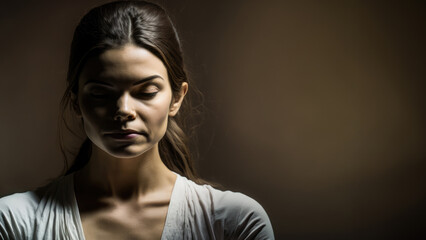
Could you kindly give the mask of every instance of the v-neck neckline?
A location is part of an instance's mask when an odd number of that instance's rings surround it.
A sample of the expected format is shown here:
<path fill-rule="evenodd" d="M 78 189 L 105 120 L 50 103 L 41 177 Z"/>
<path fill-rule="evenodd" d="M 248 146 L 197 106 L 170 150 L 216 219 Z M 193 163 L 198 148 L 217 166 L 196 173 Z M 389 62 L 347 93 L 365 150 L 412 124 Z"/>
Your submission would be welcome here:
<path fill-rule="evenodd" d="M 179 189 L 179 184 L 181 180 L 182 176 L 181 176 L 175 172 L 173 172 L 176 176 L 175 182 L 173 186 L 172 192 L 166 216 L 166 218 L 160 239 L 164 239 L 165 236 L 168 232 L 167 226 L 174 225 L 169 222 L 175 218 L 172 214 L 176 212 L 179 194 L 178 187 Z M 76 198 L 74 182 L 74 172 L 73 174 L 68 175 L 70 183 L 69 190 L 72 196 L 72 210 L 75 217 L 75 221 L 79 237 L 83 240 L 85 240 L 84 230 L 83 227 L 77 200 Z"/>

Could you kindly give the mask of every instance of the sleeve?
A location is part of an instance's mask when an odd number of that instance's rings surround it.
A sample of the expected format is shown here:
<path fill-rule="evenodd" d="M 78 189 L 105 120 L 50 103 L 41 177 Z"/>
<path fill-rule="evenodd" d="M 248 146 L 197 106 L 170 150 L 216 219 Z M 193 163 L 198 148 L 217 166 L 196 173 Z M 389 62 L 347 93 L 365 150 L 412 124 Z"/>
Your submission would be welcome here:
<path fill-rule="evenodd" d="M 33 205 L 33 197 L 31 193 L 20 193 L 0 198 L 0 240 L 13 239 L 28 239 L 28 235 L 32 224 L 34 203 Z"/>
<path fill-rule="evenodd" d="M 16 239 L 20 239 L 19 235 L 16 230 L 17 229 L 16 225 L 17 226 L 16 222 L 12 221 L 14 220 L 9 218 L 4 213 L 3 211 L 1 212 L 0 213 L 0 238 L 1 240 Z"/>
<path fill-rule="evenodd" d="M 6 228 L 6 222 L 4 221 L 3 214 L 4 213 L 0 212 L 0 240 L 11 239 L 8 234 Z"/>
<path fill-rule="evenodd" d="M 220 200 L 220 206 L 218 206 L 217 217 L 222 218 L 224 222 L 225 232 L 225 236 L 230 239 L 247 240 L 251 239 L 258 240 L 275 240 L 271 223 L 267 214 L 263 207 L 255 200 L 243 194 L 228 191 L 223 194 Z"/>
<path fill-rule="evenodd" d="M 11 209 L 11 204 L 10 197 L 5 197 L 0 199 L 0 238 L 1 240 L 12 239 L 19 239 L 19 235 L 15 234 L 18 232 L 19 227 L 13 216 L 13 212 Z"/>

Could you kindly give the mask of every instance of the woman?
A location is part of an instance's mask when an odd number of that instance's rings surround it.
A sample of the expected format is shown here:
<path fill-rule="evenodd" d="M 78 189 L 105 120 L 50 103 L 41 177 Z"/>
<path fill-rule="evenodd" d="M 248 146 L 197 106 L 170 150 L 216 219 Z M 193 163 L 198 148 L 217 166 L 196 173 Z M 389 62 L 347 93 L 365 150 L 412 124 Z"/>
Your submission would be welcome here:
<path fill-rule="evenodd" d="M 139 1 L 111 2 L 93 9 L 83 17 L 75 31 L 71 49 L 68 77 L 68 86 L 63 99 L 63 107 L 70 106 L 81 123 L 87 136 L 73 164 L 64 176 L 37 190 L 11 195 L 0 200 L 0 239 L 273 239 L 272 227 L 266 213 L 256 201 L 242 194 L 228 191 L 219 191 L 208 185 L 201 185 L 190 160 L 184 133 L 180 126 L 185 105 L 184 99 L 189 87 L 188 81 L 184 68 L 180 44 L 175 30 L 164 10 L 155 4 Z"/>

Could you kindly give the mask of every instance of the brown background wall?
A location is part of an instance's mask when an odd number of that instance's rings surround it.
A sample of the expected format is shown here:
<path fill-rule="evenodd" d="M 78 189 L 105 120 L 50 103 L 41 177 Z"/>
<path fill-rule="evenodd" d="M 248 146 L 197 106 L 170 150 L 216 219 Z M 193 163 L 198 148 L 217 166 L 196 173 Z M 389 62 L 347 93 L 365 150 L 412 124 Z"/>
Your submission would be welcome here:
<path fill-rule="evenodd" d="M 193 0 L 172 1 L 158 1 L 169 10 L 182 38 L 187 61 L 193 77 L 206 96 L 206 119 L 201 127 L 199 142 L 200 152 L 199 169 L 206 179 L 218 182 L 230 189 L 244 192 L 259 201 L 269 213 L 277 239 L 418 239 L 425 235 L 426 170 L 426 133 L 425 82 L 426 4 L 422 1 L 200 1 Z M 0 196 L 38 186 L 59 173 L 62 163 L 56 136 L 58 105 L 64 88 L 68 53 L 73 29 L 85 11 L 105 1 L 29 0 L 2 4 L 0 18 L 0 106 L 2 111 L 0 129 Z"/>

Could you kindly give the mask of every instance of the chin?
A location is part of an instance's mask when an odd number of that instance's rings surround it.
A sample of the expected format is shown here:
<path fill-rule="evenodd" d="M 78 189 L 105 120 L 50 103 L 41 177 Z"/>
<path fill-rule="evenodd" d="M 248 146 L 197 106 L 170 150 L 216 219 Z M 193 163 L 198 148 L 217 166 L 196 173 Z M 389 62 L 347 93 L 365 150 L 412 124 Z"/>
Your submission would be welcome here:
<path fill-rule="evenodd" d="M 104 149 L 105 152 L 114 157 L 119 158 L 134 158 L 139 156 L 145 153 L 151 149 L 152 149 L 152 147 L 140 146 L 130 145 L 126 145 L 128 146 L 122 146 L 118 148 L 110 149 Z"/>

